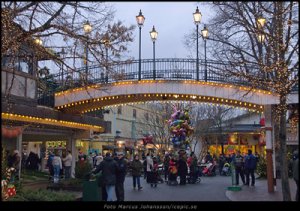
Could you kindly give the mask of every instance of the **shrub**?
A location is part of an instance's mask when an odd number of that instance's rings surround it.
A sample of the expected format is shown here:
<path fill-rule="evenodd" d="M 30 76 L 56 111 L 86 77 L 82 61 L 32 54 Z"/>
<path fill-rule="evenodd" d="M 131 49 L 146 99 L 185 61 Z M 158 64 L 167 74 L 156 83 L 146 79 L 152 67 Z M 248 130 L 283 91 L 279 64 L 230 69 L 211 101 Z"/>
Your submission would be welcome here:
<path fill-rule="evenodd" d="M 81 160 L 76 163 L 75 172 L 75 177 L 79 179 L 85 179 L 86 175 L 92 170 L 92 167 L 89 162 L 85 160 L 86 161 L 81 161 Z"/>
<path fill-rule="evenodd" d="M 59 192 L 55 192 L 47 190 L 40 189 L 38 190 L 26 190 L 24 189 L 15 196 L 8 199 L 10 200 L 7 201 L 75 201 L 75 197 L 74 194 Z"/>
<path fill-rule="evenodd" d="M 260 176 L 258 177 L 266 178 L 267 176 L 267 167 L 266 158 L 264 157 L 260 157 L 259 161 L 258 161 L 256 173 Z"/>

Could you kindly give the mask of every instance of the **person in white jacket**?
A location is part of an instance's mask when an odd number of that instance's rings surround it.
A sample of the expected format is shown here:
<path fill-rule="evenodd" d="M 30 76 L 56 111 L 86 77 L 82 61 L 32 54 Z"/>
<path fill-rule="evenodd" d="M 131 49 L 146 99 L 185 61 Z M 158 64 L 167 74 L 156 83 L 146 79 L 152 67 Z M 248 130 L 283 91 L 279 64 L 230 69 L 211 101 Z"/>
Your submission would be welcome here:
<path fill-rule="evenodd" d="M 151 172 L 153 167 L 153 163 L 152 154 L 151 157 L 149 153 L 147 153 L 146 161 L 147 165 L 147 170 L 146 168 L 147 174 L 146 173 L 147 179 L 146 178 L 147 183 L 149 183 L 149 177 L 148 176 Z"/>
<path fill-rule="evenodd" d="M 62 168 L 62 161 L 60 157 L 58 152 L 57 151 L 52 161 L 52 163 L 54 170 L 54 183 L 58 183 L 59 181 L 60 171 Z"/>
<path fill-rule="evenodd" d="M 67 155 L 66 157 L 62 159 L 64 163 L 65 171 L 65 179 L 69 179 L 71 177 L 71 173 L 72 159 L 71 151 L 69 150 L 67 151 Z"/>

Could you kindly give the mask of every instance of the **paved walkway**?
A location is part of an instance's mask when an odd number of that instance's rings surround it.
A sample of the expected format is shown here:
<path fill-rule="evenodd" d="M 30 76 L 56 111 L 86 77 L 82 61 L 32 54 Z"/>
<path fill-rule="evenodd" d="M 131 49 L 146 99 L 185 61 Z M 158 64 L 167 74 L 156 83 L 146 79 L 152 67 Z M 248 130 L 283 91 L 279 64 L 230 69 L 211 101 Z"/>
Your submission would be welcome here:
<path fill-rule="evenodd" d="M 255 187 L 247 186 L 239 186 L 243 189 L 240 191 L 231 191 L 227 190 L 226 193 L 227 198 L 232 201 L 283 201 L 281 184 L 281 180 L 277 179 L 276 182 L 277 183 L 276 190 L 274 188 L 274 193 L 268 193 L 267 179 L 257 179 L 256 182 Z M 289 181 L 291 193 L 292 201 L 295 201 L 296 190 L 297 188 L 296 184 L 293 179 L 290 179 Z"/>
<path fill-rule="evenodd" d="M 126 177 L 125 184 L 125 200 L 128 201 L 229 201 L 283 201 L 281 185 L 281 180 L 277 180 L 277 186 L 274 193 L 268 193 L 267 180 L 265 179 L 256 179 L 256 183 L 254 187 L 240 186 L 243 190 L 239 191 L 232 191 L 226 190 L 230 183 L 230 177 L 223 177 L 218 176 L 214 177 L 202 177 L 202 180 L 200 184 L 181 186 L 169 186 L 165 184 L 161 184 L 156 188 L 151 188 L 150 185 L 145 183 L 141 177 L 141 179 L 143 186 L 143 191 L 136 191 L 132 190 L 132 177 Z M 36 182 L 25 183 L 23 187 L 34 189 L 40 189 L 38 188 L 46 189 L 49 181 L 34 181 Z M 289 179 L 292 200 L 295 201 L 296 190 L 297 188 L 293 179 Z M 82 198 L 82 192 L 64 191 L 65 192 L 76 194 L 76 198 Z"/>

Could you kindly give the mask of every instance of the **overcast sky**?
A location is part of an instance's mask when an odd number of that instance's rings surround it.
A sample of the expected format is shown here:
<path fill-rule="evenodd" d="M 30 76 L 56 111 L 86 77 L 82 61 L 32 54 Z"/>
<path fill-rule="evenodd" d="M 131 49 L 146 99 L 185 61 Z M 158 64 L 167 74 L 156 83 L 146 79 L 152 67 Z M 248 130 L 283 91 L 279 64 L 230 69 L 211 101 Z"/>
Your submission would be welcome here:
<path fill-rule="evenodd" d="M 198 6 L 200 11 L 202 14 L 202 20 L 199 26 L 199 32 L 203 27 L 203 23 L 208 23 L 209 17 L 212 13 L 208 6 L 198 2 L 110 2 L 116 10 L 115 21 L 120 20 L 126 25 L 131 25 L 132 24 L 137 25 L 136 21 L 136 17 L 141 9 L 145 19 L 144 25 L 142 28 L 142 59 L 149 59 L 153 58 L 153 44 L 150 37 L 150 31 L 152 30 L 153 24 L 158 34 L 156 45 L 156 58 L 185 58 L 190 55 L 189 51 L 183 45 L 184 35 L 189 33 L 196 29 L 193 18 L 193 14 Z M 137 26 L 134 32 L 134 42 L 130 44 L 129 49 L 130 51 L 128 55 L 132 56 L 138 59 L 139 55 L 139 29 Z M 202 41 L 202 39 L 199 39 L 199 48 Z"/>

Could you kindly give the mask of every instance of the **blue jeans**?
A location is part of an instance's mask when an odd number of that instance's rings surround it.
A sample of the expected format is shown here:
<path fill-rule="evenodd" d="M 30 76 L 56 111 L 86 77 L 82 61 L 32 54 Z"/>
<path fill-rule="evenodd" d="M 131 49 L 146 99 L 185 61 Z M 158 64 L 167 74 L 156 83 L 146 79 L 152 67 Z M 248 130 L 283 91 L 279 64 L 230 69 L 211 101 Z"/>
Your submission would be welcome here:
<path fill-rule="evenodd" d="M 115 185 L 106 185 L 107 199 L 107 201 L 113 201 L 113 192 L 115 189 Z"/>
<path fill-rule="evenodd" d="M 55 183 L 59 181 L 60 171 L 60 166 L 59 165 L 55 165 L 54 167 L 53 165 L 54 171 L 54 181 Z"/>
<path fill-rule="evenodd" d="M 137 181 L 138 187 L 141 187 L 140 182 L 140 176 L 133 176 L 133 185 L 134 189 L 136 186 L 136 183 Z"/>

